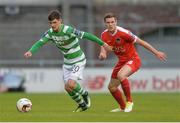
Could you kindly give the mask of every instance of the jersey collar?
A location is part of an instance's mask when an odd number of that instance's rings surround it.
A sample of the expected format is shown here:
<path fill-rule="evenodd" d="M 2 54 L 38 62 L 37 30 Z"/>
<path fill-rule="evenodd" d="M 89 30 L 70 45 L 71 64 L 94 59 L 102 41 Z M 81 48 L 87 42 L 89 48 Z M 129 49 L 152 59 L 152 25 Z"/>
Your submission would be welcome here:
<path fill-rule="evenodd" d="M 110 35 L 114 36 L 117 32 L 117 26 L 114 33 L 109 32 Z"/>
<path fill-rule="evenodd" d="M 61 24 L 59 28 L 59 32 L 62 32 L 64 25 L 65 24 Z"/>

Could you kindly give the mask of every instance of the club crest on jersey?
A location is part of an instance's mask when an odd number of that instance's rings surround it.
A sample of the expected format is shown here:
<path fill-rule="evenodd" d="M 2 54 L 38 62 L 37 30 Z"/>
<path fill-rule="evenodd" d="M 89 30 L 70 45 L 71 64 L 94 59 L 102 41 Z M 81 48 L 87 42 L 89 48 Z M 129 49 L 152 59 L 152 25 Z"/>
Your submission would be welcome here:
<path fill-rule="evenodd" d="M 116 43 L 120 43 L 121 39 L 122 38 L 117 38 L 116 41 Z"/>

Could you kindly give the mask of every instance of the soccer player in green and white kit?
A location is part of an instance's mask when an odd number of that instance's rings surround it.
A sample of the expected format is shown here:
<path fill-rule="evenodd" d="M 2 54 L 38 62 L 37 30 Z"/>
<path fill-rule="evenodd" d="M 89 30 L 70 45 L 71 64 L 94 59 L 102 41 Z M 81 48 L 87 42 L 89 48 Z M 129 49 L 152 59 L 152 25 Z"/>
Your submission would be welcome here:
<path fill-rule="evenodd" d="M 89 96 L 87 91 L 83 89 L 79 83 L 78 84 L 78 80 L 82 79 L 82 73 L 86 63 L 86 59 L 84 53 L 80 47 L 78 38 L 83 39 L 87 39 L 97 43 L 101 46 L 108 50 L 111 50 L 111 47 L 98 38 L 94 35 L 90 33 L 84 32 L 63 24 L 62 21 L 61 13 L 59 11 L 55 10 L 49 14 L 48 18 L 50 25 L 51 28 L 45 33 L 43 37 L 32 46 L 24 55 L 27 59 L 28 58 L 30 57 L 44 45 L 49 42 L 52 42 L 59 50 L 63 54 L 64 58 L 63 71 L 63 77 L 65 84 L 65 89 L 67 92 L 71 97 L 78 105 L 78 108 L 73 112 L 79 112 L 87 110 L 90 106 L 91 105 Z"/>

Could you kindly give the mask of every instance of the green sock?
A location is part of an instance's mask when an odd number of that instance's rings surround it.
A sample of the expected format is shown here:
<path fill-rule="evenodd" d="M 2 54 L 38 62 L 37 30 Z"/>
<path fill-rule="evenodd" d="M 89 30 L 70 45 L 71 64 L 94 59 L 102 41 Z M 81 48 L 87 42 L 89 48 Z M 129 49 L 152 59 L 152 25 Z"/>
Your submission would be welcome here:
<path fill-rule="evenodd" d="M 77 83 L 75 88 L 76 89 L 72 90 L 82 95 L 84 95 L 86 91 L 83 89 L 79 83 Z"/>
<path fill-rule="evenodd" d="M 77 93 L 74 91 L 70 92 L 68 92 L 68 93 L 73 100 L 79 104 L 82 104 L 84 101 L 79 93 Z"/>

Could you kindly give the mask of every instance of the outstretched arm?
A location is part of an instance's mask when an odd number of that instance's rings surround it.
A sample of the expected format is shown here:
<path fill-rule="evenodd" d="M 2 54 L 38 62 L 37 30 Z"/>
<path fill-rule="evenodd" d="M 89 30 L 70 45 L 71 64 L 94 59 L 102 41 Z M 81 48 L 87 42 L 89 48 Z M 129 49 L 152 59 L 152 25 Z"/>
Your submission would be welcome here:
<path fill-rule="evenodd" d="M 137 43 L 144 47 L 145 48 L 153 53 L 156 57 L 162 61 L 165 61 L 167 58 L 166 54 L 163 52 L 159 51 L 156 49 L 151 45 L 145 41 L 140 39 L 139 37 L 136 42 Z"/>
<path fill-rule="evenodd" d="M 28 58 L 32 56 L 32 54 L 33 54 L 39 50 L 37 49 L 40 49 L 45 43 L 41 41 L 37 41 L 24 55 L 25 58 Z"/>
<path fill-rule="evenodd" d="M 108 51 L 112 51 L 112 47 L 111 47 L 96 36 L 90 33 L 81 31 L 71 27 L 67 27 L 69 28 L 63 32 L 67 33 L 68 35 L 72 35 L 82 39 L 86 39 L 97 43 L 101 46 L 102 46 Z"/>
<path fill-rule="evenodd" d="M 100 39 L 96 36 L 90 33 L 84 32 L 84 34 L 82 38 L 84 38 L 92 41 L 97 43 L 101 46 L 108 51 L 112 51 L 112 47 L 111 47 Z"/>
<path fill-rule="evenodd" d="M 34 53 L 35 53 L 44 45 L 50 40 L 50 36 L 49 36 L 48 32 L 49 31 L 45 32 L 43 37 L 38 41 L 34 44 L 33 45 L 25 54 L 24 52 L 24 57 L 27 58 L 31 57 Z"/>

